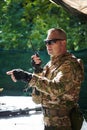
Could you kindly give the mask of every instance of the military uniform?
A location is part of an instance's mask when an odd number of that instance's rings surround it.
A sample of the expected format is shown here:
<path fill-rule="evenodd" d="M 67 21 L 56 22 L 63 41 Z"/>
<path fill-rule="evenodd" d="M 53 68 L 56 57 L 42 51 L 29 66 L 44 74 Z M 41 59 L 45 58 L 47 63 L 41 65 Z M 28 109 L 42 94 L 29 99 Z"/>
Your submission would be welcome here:
<path fill-rule="evenodd" d="M 37 74 L 33 74 L 33 77 L 29 84 L 30 87 L 31 85 L 34 89 L 33 88 L 32 98 L 35 103 L 41 103 L 42 105 L 44 117 L 44 121 L 45 127 L 50 127 L 51 126 L 56 128 L 53 130 L 72 130 L 71 126 L 70 113 L 73 108 L 78 108 L 78 104 L 77 104 L 79 97 L 79 95 L 81 84 L 84 78 L 84 73 L 83 64 L 81 60 L 82 59 L 78 59 L 73 55 L 68 52 L 64 54 L 56 57 L 51 57 L 50 61 L 46 64 L 44 68 L 42 73 Z M 37 95 L 35 92 L 35 88 L 41 93 Z M 49 130 L 51 130 L 50 128 Z"/>

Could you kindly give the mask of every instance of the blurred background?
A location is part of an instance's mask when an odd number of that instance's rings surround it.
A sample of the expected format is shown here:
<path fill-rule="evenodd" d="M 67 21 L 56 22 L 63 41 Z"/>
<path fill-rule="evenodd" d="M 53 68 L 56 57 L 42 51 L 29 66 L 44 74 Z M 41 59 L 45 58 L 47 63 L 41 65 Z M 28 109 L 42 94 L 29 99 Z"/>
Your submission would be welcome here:
<path fill-rule="evenodd" d="M 14 83 L 10 78 L 10 77 L 6 75 L 6 71 L 16 68 L 20 68 L 30 72 L 32 72 L 31 57 L 37 50 L 43 62 L 42 64 L 44 67 L 45 63 L 49 60 L 49 57 L 46 51 L 44 43 L 44 39 L 45 39 L 47 34 L 46 33 L 49 28 L 55 27 L 62 28 L 66 31 L 67 35 L 67 49 L 78 57 L 82 59 L 84 63 L 85 73 L 85 79 L 82 85 L 79 103 L 82 109 L 87 109 L 87 26 L 86 21 L 87 19 L 83 16 L 85 15 L 78 16 L 80 15 L 74 15 L 74 14 L 70 12 L 70 13 L 66 10 L 60 5 L 56 5 L 52 3 L 48 0 L 1 0 L 0 3 L 0 87 L 1 93 L 0 91 L 0 96 L 30 96 L 32 91 L 29 87 L 28 91 L 24 91 L 28 86 L 27 84 L 18 82 L 19 83 Z"/>

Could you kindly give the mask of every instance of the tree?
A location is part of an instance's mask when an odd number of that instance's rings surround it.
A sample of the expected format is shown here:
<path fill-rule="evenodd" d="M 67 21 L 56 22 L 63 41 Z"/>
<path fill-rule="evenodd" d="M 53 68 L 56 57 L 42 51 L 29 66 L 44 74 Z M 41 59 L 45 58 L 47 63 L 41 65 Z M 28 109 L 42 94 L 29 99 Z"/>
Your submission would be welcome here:
<path fill-rule="evenodd" d="M 87 37 L 86 39 L 87 29 L 86 31 L 87 26 L 84 22 L 79 20 L 80 19 L 73 16 L 67 12 L 60 6 L 59 5 L 57 6 L 53 4 L 48 0 L 5 0 L 4 1 L 2 0 L 0 4 L 0 47 L 2 49 L 8 49 L 6 50 L 13 49 L 27 49 L 31 48 L 30 39 L 31 39 L 35 47 L 37 44 L 37 48 L 41 50 L 45 48 L 43 41 L 46 37 L 46 31 L 50 28 L 55 27 L 59 27 L 64 29 L 67 33 L 68 41 L 68 46 L 67 44 L 68 49 L 73 50 L 79 50 L 87 47 Z"/>

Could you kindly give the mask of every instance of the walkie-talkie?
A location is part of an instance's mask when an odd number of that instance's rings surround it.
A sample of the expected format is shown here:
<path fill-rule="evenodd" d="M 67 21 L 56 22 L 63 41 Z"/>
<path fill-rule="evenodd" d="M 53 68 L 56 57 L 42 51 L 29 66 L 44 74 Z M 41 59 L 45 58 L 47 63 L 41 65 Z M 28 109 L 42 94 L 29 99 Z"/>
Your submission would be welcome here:
<path fill-rule="evenodd" d="M 43 67 L 42 69 L 41 64 L 42 62 L 38 64 L 35 63 L 33 59 L 31 59 L 31 63 L 34 71 L 36 73 L 41 73 L 43 71 Z M 35 50 L 32 44 L 31 39 L 30 41 L 32 49 L 33 50 L 35 55 L 38 57 L 40 57 L 38 51 L 35 51 Z"/>
<path fill-rule="evenodd" d="M 31 59 L 31 63 L 34 71 L 36 73 L 41 73 L 43 70 L 42 66 L 41 68 L 41 63 L 37 64 L 35 63 L 33 59 Z M 33 50 L 35 55 L 38 57 L 39 57 L 39 53 L 36 51 L 35 50 L 31 41 L 30 39 L 30 41 L 32 49 Z M 39 96 L 40 94 L 40 92 L 35 88 L 34 87 L 35 94 Z"/>

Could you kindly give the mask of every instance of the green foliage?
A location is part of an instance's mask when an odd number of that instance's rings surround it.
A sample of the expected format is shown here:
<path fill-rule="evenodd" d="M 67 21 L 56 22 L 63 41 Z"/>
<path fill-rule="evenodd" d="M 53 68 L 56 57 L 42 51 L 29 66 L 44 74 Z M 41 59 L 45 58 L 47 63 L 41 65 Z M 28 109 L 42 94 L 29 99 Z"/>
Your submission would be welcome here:
<path fill-rule="evenodd" d="M 43 43 L 43 41 L 46 37 L 46 33 L 49 28 L 56 27 L 62 28 L 67 32 L 68 42 L 67 46 L 69 50 L 79 50 L 85 48 L 87 48 L 87 39 L 86 34 L 87 36 L 87 29 L 86 31 L 87 26 L 85 22 L 80 20 L 78 17 L 74 17 L 73 15 L 66 12 L 63 8 L 52 3 L 48 0 L 1 0 L 0 3 L 0 48 L 3 49 L 9 50 L 10 49 L 24 49 L 29 50 L 27 49 L 31 48 L 30 40 L 31 38 L 33 43 L 39 50 L 43 50 L 45 47 Z"/>

